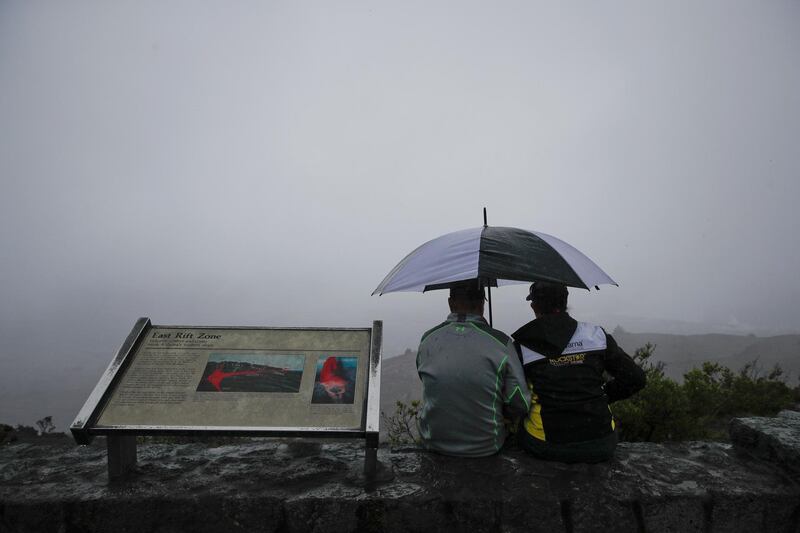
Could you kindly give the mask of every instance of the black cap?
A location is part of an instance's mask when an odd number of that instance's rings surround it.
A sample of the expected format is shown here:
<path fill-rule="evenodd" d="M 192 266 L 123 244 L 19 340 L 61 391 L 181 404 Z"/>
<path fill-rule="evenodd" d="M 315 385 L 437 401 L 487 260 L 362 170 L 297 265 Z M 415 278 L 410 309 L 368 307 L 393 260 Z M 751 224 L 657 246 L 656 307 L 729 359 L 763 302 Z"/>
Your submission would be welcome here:
<path fill-rule="evenodd" d="M 565 285 L 557 283 L 544 281 L 538 281 L 531 284 L 528 295 L 525 300 L 530 301 L 545 297 L 554 297 L 557 299 L 563 298 L 565 302 L 568 295 L 568 291 Z"/>

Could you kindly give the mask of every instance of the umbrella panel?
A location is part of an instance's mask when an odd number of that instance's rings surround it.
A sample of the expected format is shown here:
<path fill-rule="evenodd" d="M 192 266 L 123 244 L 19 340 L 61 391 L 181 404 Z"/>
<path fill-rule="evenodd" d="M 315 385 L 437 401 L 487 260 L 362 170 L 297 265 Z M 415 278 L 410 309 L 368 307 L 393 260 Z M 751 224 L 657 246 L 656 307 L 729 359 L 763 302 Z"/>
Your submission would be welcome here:
<path fill-rule="evenodd" d="M 484 227 L 469 229 L 447 234 L 427 242 L 409 254 L 386 276 L 372 294 L 403 291 L 425 291 L 448 288 L 457 283 L 472 279 L 486 280 L 490 286 L 506 285 L 536 281 L 549 281 L 584 289 L 601 284 L 617 284 L 585 255 L 565 242 L 547 234 L 506 227 Z"/>

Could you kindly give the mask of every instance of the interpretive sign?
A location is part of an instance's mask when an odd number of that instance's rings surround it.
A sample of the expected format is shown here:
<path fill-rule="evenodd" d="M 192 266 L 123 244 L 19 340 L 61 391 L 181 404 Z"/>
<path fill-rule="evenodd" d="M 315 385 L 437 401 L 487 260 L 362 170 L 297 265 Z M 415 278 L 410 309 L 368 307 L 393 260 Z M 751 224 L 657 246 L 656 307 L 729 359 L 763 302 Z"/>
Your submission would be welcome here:
<path fill-rule="evenodd" d="M 89 443 L 94 435 L 120 436 L 165 434 L 186 435 L 194 434 L 335 437 L 367 438 L 368 451 L 377 445 L 382 324 L 378 320 L 369 329 L 156 326 L 143 317 L 137 323 L 70 428 L 79 444 Z"/>

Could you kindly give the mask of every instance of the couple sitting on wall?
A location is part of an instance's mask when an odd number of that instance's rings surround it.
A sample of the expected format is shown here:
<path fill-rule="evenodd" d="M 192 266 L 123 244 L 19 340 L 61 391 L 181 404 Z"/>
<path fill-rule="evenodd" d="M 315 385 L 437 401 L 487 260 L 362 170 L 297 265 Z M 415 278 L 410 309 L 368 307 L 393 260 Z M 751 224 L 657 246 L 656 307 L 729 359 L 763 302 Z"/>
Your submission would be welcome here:
<path fill-rule="evenodd" d="M 528 297 L 536 318 L 523 326 L 510 337 L 490 327 L 484 318 L 484 290 L 477 283 L 469 282 L 451 288 L 449 302 L 451 312 L 445 321 L 423 335 L 417 355 L 417 370 L 422 381 L 423 393 L 419 427 L 422 439 L 428 449 L 447 455 L 477 457 L 495 454 L 502 448 L 508 433 L 507 420 L 521 419 L 516 431 L 519 444 L 529 453 L 546 460 L 594 463 L 609 460 L 613 455 L 618 438 L 609 404 L 630 396 L 645 386 L 645 374 L 601 327 L 574 320 L 567 312 L 567 287 L 545 281 L 532 283 Z"/>

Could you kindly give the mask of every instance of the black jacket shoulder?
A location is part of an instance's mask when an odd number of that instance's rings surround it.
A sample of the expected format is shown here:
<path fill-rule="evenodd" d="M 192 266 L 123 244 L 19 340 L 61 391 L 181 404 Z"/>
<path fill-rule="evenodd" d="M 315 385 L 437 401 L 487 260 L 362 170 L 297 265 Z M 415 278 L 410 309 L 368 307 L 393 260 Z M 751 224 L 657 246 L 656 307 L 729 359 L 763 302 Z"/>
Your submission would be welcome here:
<path fill-rule="evenodd" d="M 565 313 L 553 315 L 546 315 L 527 323 L 511 335 L 517 343 L 548 357 L 560 355 L 564 350 L 577 329 L 577 321 Z"/>

